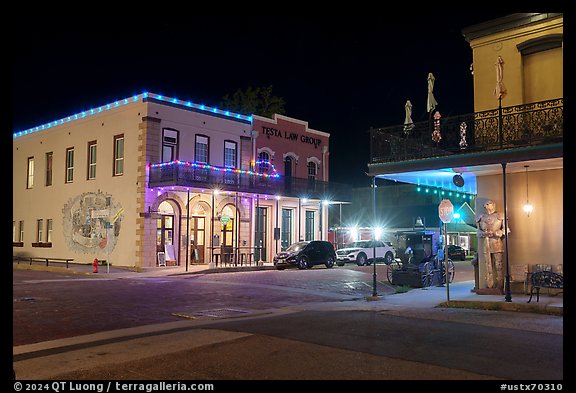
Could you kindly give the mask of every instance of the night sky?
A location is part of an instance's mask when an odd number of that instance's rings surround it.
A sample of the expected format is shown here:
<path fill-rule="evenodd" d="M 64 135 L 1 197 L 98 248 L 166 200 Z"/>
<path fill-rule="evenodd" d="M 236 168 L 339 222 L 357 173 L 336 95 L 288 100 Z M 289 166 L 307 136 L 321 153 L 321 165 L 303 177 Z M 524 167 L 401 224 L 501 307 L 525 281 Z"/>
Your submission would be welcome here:
<path fill-rule="evenodd" d="M 463 28 L 509 14 L 476 12 L 452 13 L 444 11 L 423 14 L 396 13 L 378 14 L 370 17 L 298 16 L 282 17 L 280 12 L 266 16 L 258 14 L 159 18 L 146 24 L 125 23 L 121 17 L 116 20 L 75 19 L 59 24 L 48 19 L 41 23 L 28 23 L 24 33 L 13 32 L 12 81 L 12 132 L 19 131 L 146 91 L 219 108 L 224 95 L 244 88 L 273 86 L 273 94 L 285 99 L 286 116 L 307 121 L 310 128 L 330 133 L 330 177 L 332 181 L 360 186 L 371 184 L 366 174 L 369 157 L 368 128 L 403 124 L 405 114 L 404 107 L 407 98 L 413 103 L 413 121 L 426 120 L 427 75 L 431 71 L 435 77 L 434 94 L 443 117 L 473 112 L 472 50 L 460 32 Z"/>

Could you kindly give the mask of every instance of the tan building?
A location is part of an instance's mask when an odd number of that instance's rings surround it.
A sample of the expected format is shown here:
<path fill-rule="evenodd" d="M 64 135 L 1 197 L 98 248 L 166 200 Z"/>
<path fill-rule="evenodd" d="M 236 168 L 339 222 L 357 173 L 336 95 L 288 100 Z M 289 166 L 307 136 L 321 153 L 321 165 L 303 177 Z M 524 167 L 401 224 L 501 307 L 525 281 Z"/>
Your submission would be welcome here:
<path fill-rule="evenodd" d="M 557 137 L 563 135 L 563 14 L 553 13 L 534 13 L 530 14 L 517 14 L 467 28 L 462 32 L 473 50 L 474 86 L 474 101 L 477 120 L 486 119 L 499 106 L 495 88 L 498 76 L 496 71 L 498 58 L 502 59 L 504 93 L 501 97 L 502 135 L 505 140 L 527 142 L 527 146 L 519 148 L 528 153 L 528 157 L 520 159 L 520 153 L 508 143 L 503 146 L 503 152 L 510 156 L 506 169 L 506 200 L 509 224 L 508 252 L 510 268 L 515 280 L 527 268 L 533 272 L 540 263 L 562 273 L 563 257 L 563 168 L 562 139 Z M 495 200 L 498 211 L 502 211 L 504 206 L 503 174 L 487 172 L 477 174 L 477 214 L 484 213 L 483 204 L 488 200 Z M 480 253 L 480 276 L 485 277 L 486 253 Z M 538 153 L 530 154 L 530 150 L 543 150 L 547 148 L 555 152 L 538 158 Z M 535 210 L 528 215 L 523 209 L 528 201 Z M 484 132 L 495 132 L 491 128 L 485 127 Z"/>
<path fill-rule="evenodd" d="M 270 234 L 283 231 L 296 240 L 298 228 L 273 219 L 283 210 L 292 209 L 296 222 L 305 211 L 297 209 L 303 189 L 288 182 L 269 164 L 264 171 L 262 162 L 257 164 L 253 117 L 233 113 L 151 93 L 144 93 L 13 134 L 13 255 L 24 257 L 74 258 L 74 262 L 89 263 L 95 258 L 109 260 L 112 265 L 139 268 L 170 264 L 184 265 L 188 263 L 243 264 L 271 260 L 277 249 L 274 235 L 266 237 L 261 247 L 254 241 L 259 229 L 267 228 Z M 319 225 L 312 235 L 314 239 L 326 238 L 327 228 Z M 317 191 L 308 197 L 318 205 L 323 196 Z"/>
<path fill-rule="evenodd" d="M 505 217 L 508 230 L 504 258 L 507 263 L 511 290 L 520 290 L 529 272 L 544 269 L 562 272 L 563 266 L 563 15 L 555 13 L 529 13 L 512 15 L 465 28 L 462 33 L 473 51 L 474 114 L 442 118 L 436 110 L 439 121 L 416 123 L 408 130 L 402 125 L 371 130 L 371 155 L 368 167 L 371 176 L 431 187 L 443 191 L 464 191 L 476 194 L 474 209 L 479 219 L 488 200 L 495 202 L 496 210 Z M 484 247 L 479 235 L 479 290 L 490 288 L 486 276 L 486 265 L 488 248 Z M 435 139 L 432 130 L 441 132 L 442 140 Z M 529 203 L 533 210 L 528 213 L 524 209 Z"/>

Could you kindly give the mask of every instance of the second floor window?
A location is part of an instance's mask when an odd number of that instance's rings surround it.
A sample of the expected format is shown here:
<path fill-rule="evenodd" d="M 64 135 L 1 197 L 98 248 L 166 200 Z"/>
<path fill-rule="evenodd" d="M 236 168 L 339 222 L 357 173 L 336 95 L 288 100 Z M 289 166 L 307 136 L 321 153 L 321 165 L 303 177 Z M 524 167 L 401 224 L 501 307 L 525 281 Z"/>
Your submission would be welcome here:
<path fill-rule="evenodd" d="M 236 143 L 234 142 L 229 141 L 225 141 L 224 152 L 224 166 L 227 167 L 235 168 L 236 166 Z"/>
<path fill-rule="evenodd" d="M 266 173 L 269 171 L 270 167 L 270 157 L 268 153 L 266 152 L 263 152 L 259 153 L 258 158 L 259 164 L 258 162 L 257 168 L 258 172 L 262 173 Z"/>
<path fill-rule="evenodd" d="M 123 174 L 124 170 L 124 138 L 123 133 L 122 135 L 118 135 L 114 137 L 114 153 L 113 172 L 113 176 L 118 176 Z"/>
<path fill-rule="evenodd" d="M 284 176 L 287 178 L 292 176 L 293 168 L 293 158 L 290 156 L 286 156 L 286 157 L 284 161 Z"/>
<path fill-rule="evenodd" d="M 66 183 L 72 183 L 74 178 L 74 148 L 68 148 L 66 151 Z"/>
<path fill-rule="evenodd" d="M 208 164 L 208 160 L 209 158 L 208 154 L 209 150 L 209 138 L 205 136 L 200 135 L 196 135 L 195 150 L 195 162 L 204 164 Z"/>
<path fill-rule="evenodd" d="M 163 129 L 162 152 L 162 162 L 170 162 L 176 160 L 178 155 L 178 131 L 170 129 Z"/>
<path fill-rule="evenodd" d="M 310 180 L 314 180 L 316 179 L 317 171 L 317 164 L 311 161 L 309 162 L 308 163 L 308 179 Z"/>
<path fill-rule="evenodd" d="M 30 157 L 28 158 L 27 171 L 27 187 L 28 189 L 33 188 L 34 180 L 34 157 Z"/>
<path fill-rule="evenodd" d="M 96 141 L 93 141 L 88 143 L 88 174 L 87 178 L 90 179 L 95 179 L 96 177 L 96 164 L 97 146 Z"/>

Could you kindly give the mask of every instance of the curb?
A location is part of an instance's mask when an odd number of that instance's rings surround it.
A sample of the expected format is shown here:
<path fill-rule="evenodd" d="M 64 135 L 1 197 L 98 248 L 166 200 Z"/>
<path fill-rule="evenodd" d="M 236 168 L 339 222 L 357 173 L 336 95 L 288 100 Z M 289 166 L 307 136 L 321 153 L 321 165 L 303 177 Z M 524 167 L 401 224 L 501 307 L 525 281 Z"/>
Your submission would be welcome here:
<path fill-rule="evenodd" d="M 549 315 L 563 316 L 563 307 L 560 307 L 551 305 L 529 304 L 517 303 L 476 301 L 456 300 L 441 302 L 437 307 L 452 308 L 462 308 L 486 310 L 509 311 L 544 314 Z"/>
<path fill-rule="evenodd" d="M 225 273 L 234 272 L 240 272 L 272 270 L 276 270 L 275 266 L 255 266 L 253 267 L 231 267 L 211 268 L 207 268 L 207 269 L 190 272 L 181 272 L 170 274 L 171 275 L 178 275 L 201 274 Z"/>
<path fill-rule="evenodd" d="M 13 265 L 13 269 L 18 270 L 30 270 L 41 271 L 56 272 L 67 273 L 73 275 L 91 275 L 95 273 L 89 272 L 80 272 L 72 268 L 68 268 L 57 266 L 31 265 L 17 264 Z"/>

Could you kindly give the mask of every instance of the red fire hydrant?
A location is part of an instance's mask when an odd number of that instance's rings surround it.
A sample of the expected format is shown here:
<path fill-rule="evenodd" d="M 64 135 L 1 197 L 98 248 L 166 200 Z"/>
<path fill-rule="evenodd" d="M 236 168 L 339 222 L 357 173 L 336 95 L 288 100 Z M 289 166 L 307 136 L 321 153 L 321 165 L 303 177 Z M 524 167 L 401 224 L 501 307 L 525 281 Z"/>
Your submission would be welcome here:
<path fill-rule="evenodd" d="M 98 264 L 99 262 L 97 258 L 95 258 L 92 264 L 93 266 L 93 273 L 98 273 Z"/>

